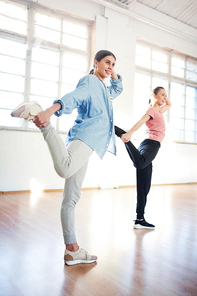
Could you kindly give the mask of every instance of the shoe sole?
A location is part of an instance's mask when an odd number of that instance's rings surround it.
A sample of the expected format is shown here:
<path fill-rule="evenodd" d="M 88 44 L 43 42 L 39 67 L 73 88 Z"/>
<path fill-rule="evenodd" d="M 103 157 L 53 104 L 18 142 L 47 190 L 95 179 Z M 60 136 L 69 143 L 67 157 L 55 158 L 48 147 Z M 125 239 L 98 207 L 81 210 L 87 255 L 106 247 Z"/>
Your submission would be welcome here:
<path fill-rule="evenodd" d="M 140 225 L 134 225 L 133 227 L 136 229 L 155 229 L 155 227 L 148 227 Z"/>
<path fill-rule="evenodd" d="M 32 101 L 28 102 L 24 102 L 19 105 L 12 111 L 11 116 L 14 117 L 23 118 L 29 121 L 34 119 L 34 118 L 36 115 L 30 113 L 30 108 L 33 107 L 34 109 L 34 104 L 35 104 L 41 108 L 41 110 L 42 110 L 41 106 L 35 101 Z M 25 110 L 25 106 L 26 104 L 26 108 Z"/>
<path fill-rule="evenodd" d="M 92 263 L 98 260 L 96 260 L 96 259 L 94 260 L 78 260 L 68 261 L 64 261 L 66 265 L 67 265 L 71 266 L 69 265 L 81 264 L 79 263 L 86 264 Z"/>

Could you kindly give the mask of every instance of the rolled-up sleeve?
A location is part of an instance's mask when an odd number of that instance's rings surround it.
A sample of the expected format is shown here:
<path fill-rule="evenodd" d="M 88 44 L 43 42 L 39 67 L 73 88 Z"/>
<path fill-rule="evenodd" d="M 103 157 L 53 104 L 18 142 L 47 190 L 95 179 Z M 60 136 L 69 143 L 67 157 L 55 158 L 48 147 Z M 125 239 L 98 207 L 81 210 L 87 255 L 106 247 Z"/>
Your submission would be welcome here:
<path fill-rule="evenodd" d="M 80 140 L 85 143 L 95 151 L 102 160 L 107 150 L 116 155 L 116 149 L 113 118 L 113 109 L 109 90 L 113 94 L 113 98 L 117 97 L 122 91 L 122 79 L 120 75 L 118 79 L 111 79 L 111 84 L 110 88 L 106 87 L 105 83 L 100 79 L 94 75 L 87 75 L 80 80 L 75 90 L 71 93 L 67 94 L 60 99 L 55 101 L 61 104 L 62 108 L 55 115 L 60 116 L 63 114 L 70 114 L 77 107 L 77 116 L 72 126 L 68 132 L 66 140 L 66 145 L 67 145 L 74 140 Z"/>
<path fill-rule="evenodd" d="M 117 74 L 118 78 L 119 79 L 115 79 L 111 78 L 110 79 L 111 86 L 108 86 L 108 88 L 113 99 L 114 99 L 122 93 L 123 89 L 122 79 L 121 75 Z"/>
<path fill-rule="evenodd" d="M 88 99 L 89 93 L 89 81 L 88 76 L 86 76 L 81 79 L 80 80 L 75 90 L 63 96 L 61 99 L 57 100 L 54 101 L 53 104 L 58 103 L 62 104 L 61 105 L 61 109 L 56 112 L 55 111 L 55 115 L 59 117 L 60 116 L 63 114 L 71 114 L 74 109 L 80 107 L 83 103 L 84 101 Z"/>

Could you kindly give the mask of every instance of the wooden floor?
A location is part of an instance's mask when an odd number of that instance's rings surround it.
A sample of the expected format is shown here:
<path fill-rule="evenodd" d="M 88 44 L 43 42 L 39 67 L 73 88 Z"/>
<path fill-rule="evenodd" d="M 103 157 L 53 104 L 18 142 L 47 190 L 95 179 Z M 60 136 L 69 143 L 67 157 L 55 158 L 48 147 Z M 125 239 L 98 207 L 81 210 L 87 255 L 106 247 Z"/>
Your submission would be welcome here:
<path fill-rule="evenodd" d="M 82 197 L 76 209 L 76 227 L 79 245 L 98 256 L 98 263 L 70 266 L 63 265 L 63 256 L 64 250 L 59 213 L 62 192 L 4 194 L 0 195 L 0 295 L 5 296 L 122 296 L 130 295 L 135 296 L 176 296 L 197 295 L 197 185 L 152 186 L 146 213 L 147 221 L 156 225 L 155 230 L 134 230 L 132 226 L 135 218 L 135 188 L 131 188 L 108 190 L 82 190 Z"/>

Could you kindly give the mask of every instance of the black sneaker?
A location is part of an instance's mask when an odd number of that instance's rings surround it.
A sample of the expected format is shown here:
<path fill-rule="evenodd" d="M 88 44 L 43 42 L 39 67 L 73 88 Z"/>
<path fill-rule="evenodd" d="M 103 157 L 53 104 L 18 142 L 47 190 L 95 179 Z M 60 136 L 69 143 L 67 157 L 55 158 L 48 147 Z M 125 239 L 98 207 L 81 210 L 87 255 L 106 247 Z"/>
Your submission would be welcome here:
<path fill-rule="evenodd" d="M 155 225 L 149 223 L 144 220 L 140 221 L 138 220 L 134 220 L 135 222 L 133 227 L 136 229 L 154 229 L 155 227 Z"/>

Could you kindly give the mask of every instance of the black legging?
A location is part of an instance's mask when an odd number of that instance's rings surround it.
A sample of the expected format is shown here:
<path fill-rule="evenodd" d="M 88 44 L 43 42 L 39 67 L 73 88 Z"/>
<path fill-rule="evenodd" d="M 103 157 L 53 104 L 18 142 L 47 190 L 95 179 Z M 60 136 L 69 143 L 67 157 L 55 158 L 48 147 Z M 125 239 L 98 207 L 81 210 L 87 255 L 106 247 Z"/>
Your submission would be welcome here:
<path fill-rule="evenodd" d="M 160 147 L 160 142 L 153 140 L 149 139 L 145 139 L 140 145 L 138 149 L 129 141 L 130 142 L 125 143 L 126 148 L 129 155 L 133 163 L 136 168 L 137 188 L 137 205 L 136 207 L 137 219 L 144 219 L 144 210 L 146 205 L 147 197 L 148 194 L 150 189 L 151 184 L 152 172 L 152 161 L 155 157 L 157 154 Z M 115 127 L 115 134 L 120 138 L 122 134 L 126 133 L 125 131 L 116 126 Z"/>

